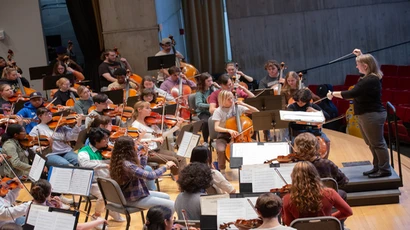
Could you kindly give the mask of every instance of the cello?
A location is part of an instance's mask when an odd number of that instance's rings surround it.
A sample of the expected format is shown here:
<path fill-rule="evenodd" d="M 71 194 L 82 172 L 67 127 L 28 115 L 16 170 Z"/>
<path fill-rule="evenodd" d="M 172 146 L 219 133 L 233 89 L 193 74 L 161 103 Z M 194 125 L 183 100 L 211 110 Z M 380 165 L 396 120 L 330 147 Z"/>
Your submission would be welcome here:
<path fill-rule="evenodd" d="M 245 115 L 241 115 L 237 112 L 236 112 L 236 116 L 230 118 L 226 120 L 225 128 L 234 130 L 238 131 L 239 135 L 234 138 L 231 137 L 231 142 L 237 143 L 248 142 L 252 142 L 253 129 L 253 125 L 252 121 L 249 117 Z M 225 152 L 225 156 L 228 161 L 230 161 L 230 145 L 229 143 L 226 147 Z M 235 98 L 235 103 L 234 107 L 235 111 L 239 111 L 238 110 L 238 105 L 236 104 L 237 98 L 236 92 L 234 89 L 233 93 Z"/>
<path fill-rule="evenodd" d="M 282 84 L 279 82 L 281 78 L 282 80 L 283 78 L 283 72 L 285 68 L 285 63 L 283 62 L 281 62 L 280 67 L 280 75 L 278 81 L 278 83 L 273 87 L 274 93 L 274 95 L 281 95 Z"/>

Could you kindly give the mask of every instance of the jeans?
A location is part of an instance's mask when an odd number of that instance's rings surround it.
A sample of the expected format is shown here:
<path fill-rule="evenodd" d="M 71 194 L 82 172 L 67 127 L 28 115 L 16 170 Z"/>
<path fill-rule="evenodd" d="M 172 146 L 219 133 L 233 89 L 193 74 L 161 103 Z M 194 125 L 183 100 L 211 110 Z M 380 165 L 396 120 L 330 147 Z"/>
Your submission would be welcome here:
<path fill-rule="evenodd" d="M 373 156 L 373 167 L 383 172 L 391 172 L 389 161 L 389 155 L 386 142 L 383 135 L 384 123 L 386 119 L 387 115 L 386 111 L 382 112 L 376 112 L 366 113 L 358 116 L 358 122 L 361 133 L 365 142 L 368 146 Z"/>
<path fill-rule="evenodd" d="M 78 157 L 76 153 L 72 151 L 69 152 L 60 154 L 51 155 L 47 156 L 47 160 L 46 164 L 48 167 L 51 166 L 69 166 L 70 164 L 74 166 L 78 166 L 79 165 L 78 161 Z"/>
<path fill-rule="evenodd" d="M 145 182 L 147 187 L 150 191 L 154 191 L 157 190 L 156 183 L 155 185 L 155 180 L 146 180 Z M 152 172 L 153 170 L 151 166 L 146 165 L 144 168 L 144 170 L 148 172 Z"/>
<path fill-rule="evenodd" d="M 145 209 L 148 209 L 152 207 L 157 205 L 161 205 L 167 207 L 172 210 L 171 211 L 173 215 L 174 211 L 174 201 L 170 200 L 170 196 L 167 194 L 162 192 L 150 191 L 150 195 L 146 197 L 144 197 L 136 201 L 132 202 L 128 201 L 127 204 L 128 206 L 132 206 Z"/>

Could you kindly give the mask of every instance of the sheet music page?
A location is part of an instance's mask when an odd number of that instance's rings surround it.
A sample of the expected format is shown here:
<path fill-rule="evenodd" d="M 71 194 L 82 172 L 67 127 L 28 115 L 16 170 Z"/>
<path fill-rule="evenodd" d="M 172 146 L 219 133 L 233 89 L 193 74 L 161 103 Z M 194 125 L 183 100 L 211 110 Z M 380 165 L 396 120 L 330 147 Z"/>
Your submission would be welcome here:
<path fill-rule="evenodd" d="M 325 120 L 325 118 L 322 111 L 314 112 L 293 111 L 280 110 L 280 116 L 281 120 L 290 121 L 299 121 L 310 122 L 323 123 Z"/>
<path fill-rule="evenodd" d="M 217 215 L 217 200 L 222 199 L 229 199 L 229 194 L 220 194 L 216 195 L 200 196 L 201 215 Z"/>
<path fill-rule="evenodd" d="M 246 218 L 249 219 L 253 219 L 258 218 L 258 216 L 256 212 L 253 208 L 249 203 L 248 198 L 251 201 L 254 206 L 255 206 L 256 202 L 258 197 L 245 197 L 247 198 L 242 198 L 240 199 L 245 199 L 246 205 L 245 203 L 246 214 Z"/>
<path fill-rule="evenodd" d="M 272 179 L 272 177 L 277 174 L 276 173 L 273 168 L 256 168 L 252 170 L 252 192 L 269 192 L 271 188 L 276 188 L 275 185 L 274 180 L 275 182 L 276 178 Z"/>
<path fill-rule="evenodd" d="M 249 203 L 247 199 L 250 199 L 254 205 L 256 203 L 257 197 L 249 197 L 247 198 L 222 199 L 217 200 L 217 227 L 221 224 L 229 222 L 233 222 L 240 218 L 246 219 L 250 219 L 257 218 L 258 216 Z M 231 229 L 238 229 L 233 225 L 231 225 Z"/>
<path fill-rule="evenodd" d="M 40 178 L 46 162 L 46 160 L 41 157 L 37 154 L 35 154 L 34 159 L 32 163 L 32 166 L 29 173 L 29 178 L 33 181 L 38 181 Z"/>
<path fill-rule="evenodd" d="M 191 137 L 194 135 L 190 132 L 185 131 L 183 134 L 182 140 L 179 146 L 179 148 L 177 154 L 179 156 L 185 157 L 185 155 L 186 153 L 191 140 Z"/>
<path fill-rule="evenodd" d="M 70 190 L 70 185 L 73 169 L 67 168 L 62 168 L 54 167 L 53 166 L 51 175 L 49 181 L 52 186 L 52 192 L 61 193 L 66 193 Z"/>
<path fill-rule="evenodd" d="M 76 218 L 74 215 L 67 213 L 58 213 L 56 217 L 55 229 L 62 230 L 73 230 L 75 225 Z"/>
<path fill-rule="evenodd" d="M 48 212 L 49 208 L 48 206 L 34 204 L 32 203 L 29 210 L 28 215 L 26 222 L 28 224 L 34 226 L 36 223 L 38 217 L 41 212 Z"/>
<path fill-rule="evenodd" d="M 252 183 L 252 173 L 254 168 L 269 168 L 269 165 L 267 164 L 260 164 L 256 165 L 244 165 L 241 167 L 240 174 L 239 182 L 242 183 Z"/>
<path fill-rule="evenodd" d="M 34 226 L 34 230 L 55 230 L 55 224 L 57 213 L 55 212 L 50 212 L 46 211 L 48 212 L 40 212 L 36 222 Z"/>
<path fill-rule="evenodd" d="M 191 158 L 191 156 L 193 148 L 194 148 L 198 145 L 200 137 L 200 135 L 194 134 L 192 135 L 194 136 L 192 136 L 189 144 L 187 149 L 185 153 L 185 157 L 187 158 Z"/>
<path fill-rule="evenodd" d="M 264 161 L 276 158 L 280 155 L 288 155 L 290 151 L 289 146 L 287 142 L 276 142 L 274 143 L 265 143 L 261 144 L 255 143 L 234 143 L 234 150 L 239 149 L 238 151 L 242 152 L 242 159 L 243 165 L 262 164 Z"/>
<path fill-rule="evenodd" d="M 92 181 L 93 174 L 93 170 L 75 169 L 74 168 L 72 175 L 70 187 L 70 190 L 69 190 L 71 194 L 75 194 L 88 196 L 90 188 Z"/>

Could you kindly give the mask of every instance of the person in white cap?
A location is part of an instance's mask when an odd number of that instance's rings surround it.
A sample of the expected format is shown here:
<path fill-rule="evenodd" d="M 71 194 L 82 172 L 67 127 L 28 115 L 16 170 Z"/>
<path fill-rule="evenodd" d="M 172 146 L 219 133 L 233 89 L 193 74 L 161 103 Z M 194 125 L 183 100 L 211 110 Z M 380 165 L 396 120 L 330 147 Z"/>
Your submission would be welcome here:
<path fill-rule="evenodd" d="M 159 56 L 173 54 L 172 45 L 172 40 L 169 38 L 163 38 L 161 42 L 160 43 L 160 47 L 163 49 L 154 56 Z M 157 80 L 158 86 L 160 86 L 163 81 L 169 76 L 168 69 L 161 69 L 158 73 Z M 179 51 L 175 50 L 176 52 L 176 57 L 180 60 L 176 60 L 176 62 L 178 62 L 185 58 L 184 57 Z"/>

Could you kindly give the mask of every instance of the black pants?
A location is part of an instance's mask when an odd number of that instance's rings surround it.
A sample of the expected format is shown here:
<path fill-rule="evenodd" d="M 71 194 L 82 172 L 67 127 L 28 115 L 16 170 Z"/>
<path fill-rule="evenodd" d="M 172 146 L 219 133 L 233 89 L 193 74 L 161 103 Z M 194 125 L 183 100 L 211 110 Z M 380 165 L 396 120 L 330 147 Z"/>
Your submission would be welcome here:
<path fill-rule="evenodd" d="M 202 133 L 204 141 L 208 143 L 209 133 L 208 120 L 211 115 L 209 113 L 203 112 L 199 114 L 198 117 L 202 122 L 203 120 L 202 129 Z"/>

